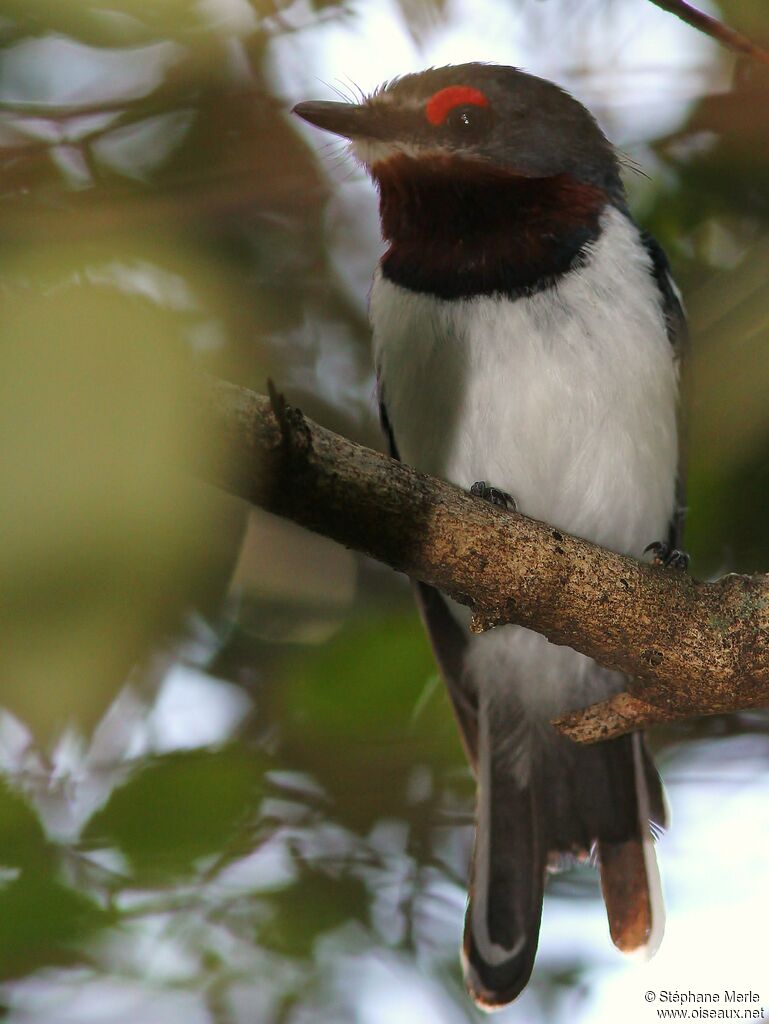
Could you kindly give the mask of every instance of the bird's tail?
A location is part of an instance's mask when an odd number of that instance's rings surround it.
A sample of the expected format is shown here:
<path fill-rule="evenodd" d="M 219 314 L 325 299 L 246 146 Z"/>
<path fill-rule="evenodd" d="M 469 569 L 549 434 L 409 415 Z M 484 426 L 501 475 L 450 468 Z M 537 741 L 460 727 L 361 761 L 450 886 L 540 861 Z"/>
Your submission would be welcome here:
<path fill-rule="evenodd" d="M 583 858 L 596 851 L 612 940 L 624 952 L 645 948 L 651 954 L 660 940 L 664 917 L 649 821 L 664 826 L 664 806 L 660 780 L 643 747 L 641 735 L 622 737 L 588 747 L 579 747 L 544 723 L 534 728 L 510 708 L 509 695 L 503 707 L 479 707 L 477 779 L 477 829 L 463 947 L 466 986 L 477 1003 L 488 1010 L 505 1005 L 519 994 L 530 977 L 537 948 L 546 870 L 568 854 Z"/>

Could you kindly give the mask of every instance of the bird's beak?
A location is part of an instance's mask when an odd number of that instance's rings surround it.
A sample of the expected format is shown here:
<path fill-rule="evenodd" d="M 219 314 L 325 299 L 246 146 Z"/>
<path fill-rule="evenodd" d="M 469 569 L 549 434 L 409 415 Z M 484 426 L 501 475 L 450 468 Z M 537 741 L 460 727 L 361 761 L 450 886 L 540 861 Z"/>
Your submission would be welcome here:
<path fill-rule="evenodd" d="M 340 102 L 320 101 L 306 101 L 295 105 L 292 112 L 311 124 L 341 136 L 352 139 L 363 137 L 375 138 L 380 137 L 375 112 L 368 106 Z"/>

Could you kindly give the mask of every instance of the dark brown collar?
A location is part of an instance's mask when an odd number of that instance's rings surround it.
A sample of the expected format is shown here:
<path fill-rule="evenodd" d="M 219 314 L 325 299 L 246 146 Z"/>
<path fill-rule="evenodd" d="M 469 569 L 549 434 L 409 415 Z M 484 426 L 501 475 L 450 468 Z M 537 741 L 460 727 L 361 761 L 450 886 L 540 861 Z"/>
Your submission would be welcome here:
<path fill-rule="evenodd" d="M 603 189 L 577 181 L 568 173 L 546 178 L 525 177 L 482 160 L 441 156 L 414 158 L 399 154 L 376 167 L 383 237 L 391 244 L 381 262 L 385 277 L 409 289 L 451 299 L 498 293 L 516 297 L 543 289 L 580 262 L 588 244 L 600 235 L 599 216 L 610 200 Z"/>

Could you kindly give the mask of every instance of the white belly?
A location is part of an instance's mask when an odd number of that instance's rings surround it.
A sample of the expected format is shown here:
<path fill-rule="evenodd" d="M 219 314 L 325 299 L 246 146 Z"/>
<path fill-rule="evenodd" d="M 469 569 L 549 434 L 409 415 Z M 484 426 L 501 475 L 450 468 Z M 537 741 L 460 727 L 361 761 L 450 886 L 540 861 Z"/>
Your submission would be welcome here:
<path fill-rule="evenodd" d="M 375 357 L 385 404 L 401 459 L 411 465 L 465 487 L 481 479 L 514 495 L 522 512 L 610 548 L 638 556 L 651 541 L 665 538 L 675 499 L 677 374 L 647 255 L 634 228 L 617 210 L 604 213 L 603 230 L 587 265 L 564 276 L 556 288 L 514 301 L 493 296 L 449 302 L 406 290 L 376 275 L 371 296 Z M 510 656 L 524 676 L 535 673 L 541 687 L 547 663 L 562 682 L 571 657 L 575 675 L 584 676 L 587 659 L 510 626 L 473 642 L 475 659 Z M 619 685 L 618 678 L 607 679 L 607 689 Z"/>

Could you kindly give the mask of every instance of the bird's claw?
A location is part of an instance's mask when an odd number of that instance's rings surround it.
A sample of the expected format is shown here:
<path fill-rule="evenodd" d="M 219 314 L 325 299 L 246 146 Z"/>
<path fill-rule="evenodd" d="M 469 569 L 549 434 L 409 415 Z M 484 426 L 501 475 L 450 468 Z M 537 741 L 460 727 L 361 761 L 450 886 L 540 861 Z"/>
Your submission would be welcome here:
<path fill-rule="evenodd" d="M 644 554 L 650 551 L 654 551 L 654 556 L 652 564 L 656 566 L 685 571 L 688 569 L 690 557 L 687 553 L 676 548 L 672 548 L 668 543 L 657 541 L 648 545 L 644 550 Z"/>
<path fill-rule="evenodd" d="M 484 481 L 478 481 L 473 483 L 470 489 L 471 494 L 507 511 L 517 511 L 517 504 L 514 498 L 508 493 L 498 488 L 489 485 Z"/>

